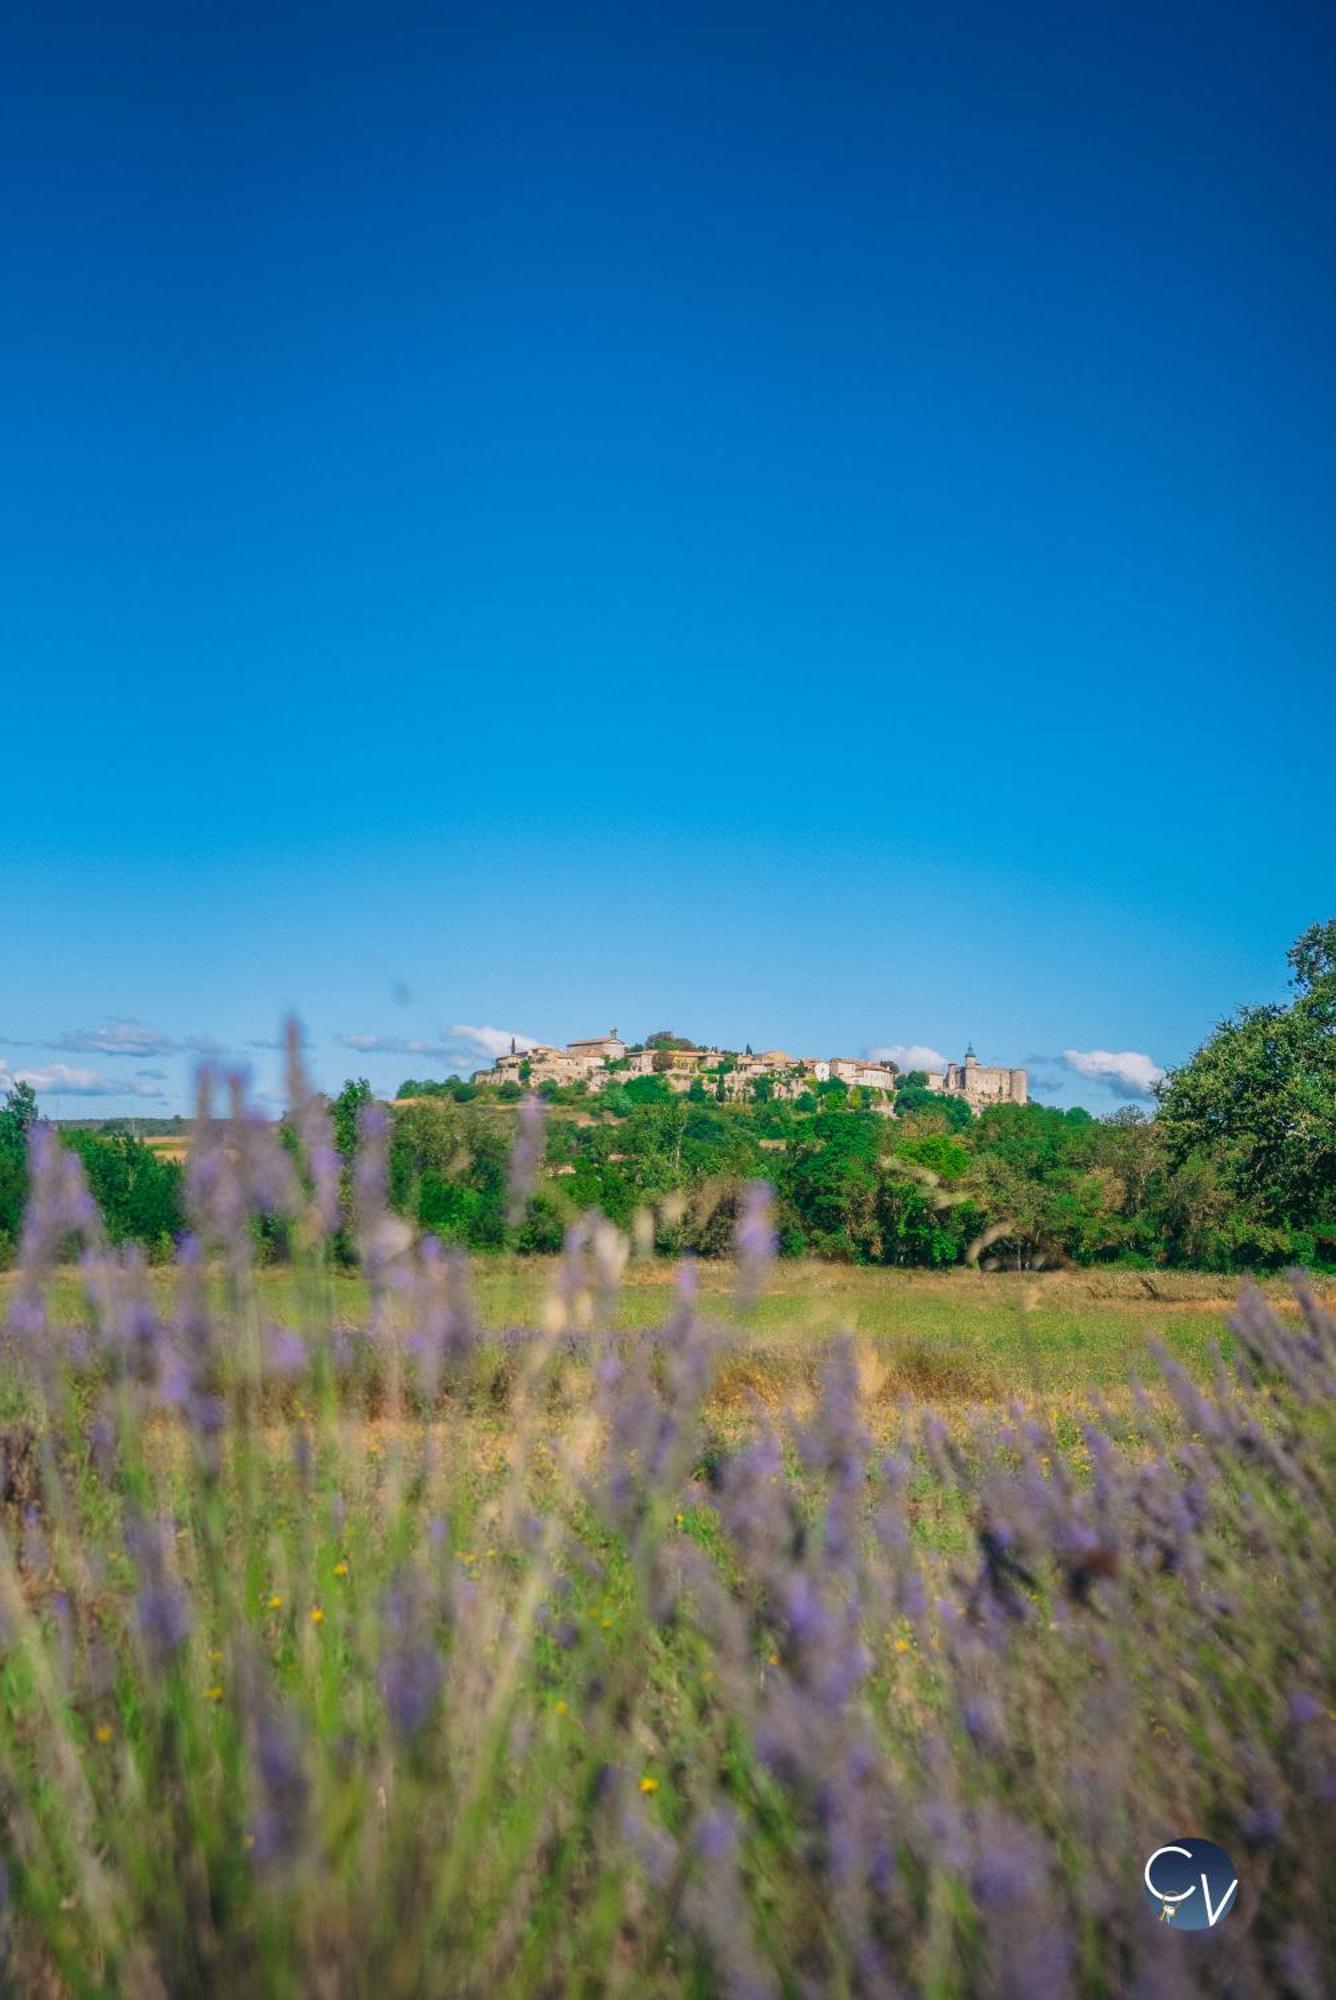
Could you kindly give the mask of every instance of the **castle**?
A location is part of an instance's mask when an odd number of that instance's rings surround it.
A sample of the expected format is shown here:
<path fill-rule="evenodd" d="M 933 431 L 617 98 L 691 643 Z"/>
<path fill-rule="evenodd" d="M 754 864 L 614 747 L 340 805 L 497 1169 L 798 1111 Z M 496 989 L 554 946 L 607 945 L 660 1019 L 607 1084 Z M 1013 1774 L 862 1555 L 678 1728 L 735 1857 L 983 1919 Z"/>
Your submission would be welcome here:
<path fill-rule="evenodd" d="M 979 1064 L 972 1046 L 967 1049 L 963 1064 L 947 1064 L 944 1075 L 926 1071 L 928 1088 L 943 1094 L 962 1098 L 975 1113 L 989 1105 L 1009 1102 L 1023 1105 L 1028 1102 L 1028 1072 L 1022 1067 L 1005 1068 Z"/>
<path fill-rule="evenodd" d="M 578 1039 L 561 1048 L 540 1044 L 520 1049 L 515 1044 L 488 1069 L 474 1072 L 473 1083 L 491 1085 L 513 1083 L 526 1090 L 546 1085 L 583 1084 L 592 1094 L 643 1075 L 661 1075 L 671 1092 L 684 1095 L 697 1080 L 728 1102 L 762 1097 L 791 1101 L 816 1084 L 836 1081 L 871 1092 L 874 1108 L 890 1111 L 900 1069 L 896 1063 L 883 1059 L 793 1057 L 781 1050 L 737 1053 L 712 1047 L 676 1046 L 656 1038 L 648 1045 L 628 1046 L 613 1028 L 606 1036 Z M 944 1073 L 925 1072 L 929 1090 L 964 1101 L 974 1114 L 996 1103 L 1025 1104 L 1029 1099 L 1027 1070 L 982 1065 L 970 1046 L 961 1064 L 948 1063 Z"/>

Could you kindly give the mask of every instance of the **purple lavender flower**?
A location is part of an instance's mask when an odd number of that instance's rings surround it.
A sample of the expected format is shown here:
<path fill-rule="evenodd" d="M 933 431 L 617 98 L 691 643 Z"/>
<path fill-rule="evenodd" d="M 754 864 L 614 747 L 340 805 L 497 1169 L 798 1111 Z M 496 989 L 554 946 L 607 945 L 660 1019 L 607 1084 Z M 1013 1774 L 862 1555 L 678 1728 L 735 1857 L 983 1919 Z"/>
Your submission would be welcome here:
<path fill-rule="evenodd" d="M 513 1229 L 520 1222 L 537 1185 L 546 1143 L 545 1106 L 536 1094 L 528 1093 L 519 1106 L 516 1137 L 510 1153 L 508 1176 L 507 1222 Z"/>
<path fill-rule="evenodd" d="M 151 1662 L 159 1671 L 167 1666 L 185 1643 L 193 1624 L 193 1612 L 183 1590 L 175 1583 L 166 1579 L 145 1586 L 140 1592 L 136 1604 L 138 1624 Z"/>
<path fill-rule="evenodd" d="M 89 1425 L 88 1438 L 91 1461 L 99 1479 L 106 1483 L 114 1477 L 116 1458 L 116 1434 L 114 1422 L 105 1409 Z"/>
<path fill-rule="evenodd" d="M 1240 1814 L 1239 1829 L 1248 1847 L 1271 1845 L 1280 1839 L 1284 1831 L 1285 1819 L 1282 1809 L 1273 1802 L 1257 1803 Z"/>
<path fill-rule="evenodd" d="M 136 1603 L 137 1621 L 151 1665 L 159 1670 L 168 1665 L 186 1641 L 193 1624 L 193 1611 L 188 1597 L 167 1566 L 174 1539 L 166 1525 L 133 1512 L 126 1521 L 125 1545 L 140 1582 Z"/>
<path fill-rule="evenodd" d="M 332 1122 L 325 1102 L 311 1089 L 302 1058 L 302 1033 L 296 1018 L 290 1016 L 283 1029 L 286 1054 L 286 1087 L 290 1121 L 297 1136 L 299 1153 L 311 1186 L 306 1220 L 308 1241 L 315 1245 L 333 1235 L 339 1226 L 342 1161 L 334 1141 Z"/>
<path fill-rule="evenodd" d="M 773 1190 L 766 1182 L 752 1181 L 744 1188 L 735 1234 L 735 1250 L 738 1263 L 737 1298 L 741 1306 L 750 1306 L 758 1298 L 777 1252 L 777 1242 L 773 1213 Z"/>
<path fill-rule="evenodd" d="M 739 1865 L 740 1831 L 735 1810 L 721 1805 L 705 1812 L 695 1832 L 694 1849 L 699 1860 L 686 1901 L 686 1917 L 709 1951 L 716 1976 L 716 1990 L 734 2000 L 768 2000 L 780 1990 L 773 1969 L 763 1961 L 756 1944 Z"/>
<path fill-rule="evenodd" d="M 354 1175 L 358 1249 L 362 1266 L 377 1306 L 391 1287 L 406 1287 L 412 1280 L 408 1268 L 399 1261 L 412 1244 L 412 1231 L 400 1217 L 392 1213 L 388 1200 L 388 1159 L 389 1115 L 383 1106 L 373 1100 L 362 1105 L 358 1115 L 358 1143 Z"/>
<path fill-rule="evenodd" d="M 380 1674 L 381 1690 L 391 1724 L 400 1738 L 412 1740 L 420 1731 L 430 1715 L 445 1675 L 441 1654 L 430 1634 L 427 1604 L 421 1582 L 404 1574 L 386 1591 L 382 1604 L 383 1641 Z"/>
<path fill-rule="evenodd" d="M 252 1859 L 257 1865 L 281 1868 L 294 1863 L 300 1855 L 308 1817 L 310 1783 L 306 1773 L 299 1735 L 292 1719 L 278 1707 L 270 1692 L 256 1689 L 248 1705 L 250 1754 L 258 1793 L 258 1807 L 252 1831 Z"/>
<path fill-rule="evenodd" d="M 306 1364 L 307 1356 L 305 1343 L 296 1329 L 268 1322 L 262 1330 L 262 1343 L 265 1373 L 274 1380 L 291 1380 L 300 1375 Z"/>

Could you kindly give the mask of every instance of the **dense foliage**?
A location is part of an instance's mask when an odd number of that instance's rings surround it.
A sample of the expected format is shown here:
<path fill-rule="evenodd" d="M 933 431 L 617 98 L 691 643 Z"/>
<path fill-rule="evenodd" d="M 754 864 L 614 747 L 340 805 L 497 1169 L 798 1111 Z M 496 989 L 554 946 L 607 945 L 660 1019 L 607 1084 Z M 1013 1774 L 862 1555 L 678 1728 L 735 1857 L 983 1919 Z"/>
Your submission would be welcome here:
<path fill-rule="evenodd" d="M 1196 1206 L 1217 1241 L 1242 1228 L 1263 1231 L 1267 1240 L 1290 1241 L 1301 1259 L 1312 1248 L 1329 1256 L 1336 1231 L 1336 919 L 1310 927 L 1289 951 L 1293 1004 L 1246 1007 L 1224 1022 L 1191 1060 L 1168 1081 L 1159 1115 L 1167 1162 L 1185 1186 L 1195 1185 Z"/>
<path fill-rule="evenodd" d="M 77 1127 L 63 1133 L 65 1143 L 80 1157 L 112 1241 L 137 1241 L 155 1261 L 171 1257 L 183 1227 L 182 1170 L 178 1161 L 160 1154 L 122 1128 L 98 1130 Z M 37 1100 L 29 1086 L 21 1084 L 0 1102 L 0 1267 L 10 1262 L 18 1239 L 27 1191 L 27 1147 L 38 1118 Z"/>
<path fill-rule="evenodd" d="M 654 1205 L 658 1248 L 712 1255 L 725 1247 L 740 1183 L 759 1176 L 774 1183 L 781 1251 L 889 1265 L 946 1266 L 969 1260 L 1032 1267 L 1061 1262 L 1264 1268 L 1298 1261 L 1320 1267 L 1336 1258 L 1336 1210 L 1329 1176 L 1284 1215 L 1253 1199 L 1206 1144 L 1183 1148 L 1179 1128 L 1130 1108 L 1104 1120 L 1036 1105 L 995 1107 L 961 1124 L 932 1106 L 889 1119 L 870 1110 L 826 1100 L 810 1112 L 788 1104 L 742 1107 L 699 1105 L 680 1099 L 629 1106 L 619 1120 L 582 1125 L 553 1111 L 547 1122 L 547 1170 L 529 1218 L 513 1239 L 504 1227 L 504 1164 L 511 1128 L 485 1106 L 457 1106 L 436 1098 L 396 1107 L 393 1146 L 395 1196 L 422 1225 L 471 1248 L 559 1249 L 565 1229 L 585 1208 L 596 1207 L 620 1228 Z"/>
<path fill-rule="evenodd" d="M 520 1222 L 507 1219 L 506 1165 L 524 1095 L 518 1085 L 406 1082 L 395 1103 L 390 1153 L 392 1198 L 400 1213 L 441 1240 L 476 1250 L 557 1251 L 574 1219 L 593 1208 L 624 1230 L 651 1214 L 658 1249 L 713 1256 L 727 1247 L 740 1186 L 762 1176 L 774 1184 L 781 1252 L 877 1264 L 939 1267 L 973 1261 L 1023 1267 L 1110 1262 L 1236 1270 L 1336 1264 L 1336 920 L 1307 931 L 1289 954 L 1295 993 L 1292 1005 L 1246 1008 L 1221 1024 L 1190 1062 L 1169 1078 L 1154 1117 L 1131 1106 L 1105 1120 L 1039 1105 L 994 1107 L 975 1119 L 964 1104 L 928 1092 L 920 1075 L 902 1077 L 893 1108 L 871 1093 L 830 1082 L 791 1102 L 722 1103 L 698 1080 L 677 1096 L 662 1074 L 639 1075 L 590 1097 L 580 1088 L 546 1092 L 546 1164 L 535 1199 Z M 183 1226 L 180 1168 L 118 1132 L 72 1135 L 112 1234 L 165 1254 Z M 29 1093 L 0 1110 L 0 1258 L 16 1239 L 23 1194 L 22 1139 L 34 1110 Z M 346 1212 L 358 1114 L 372 1094 L 365 1080 L 350 1080 L 331 1107 Z M 288 1255 L 286 1232 L 267 1224 L 260 1236 L 268 1255 Z M 346 1261 L 353 1251 L 346 1225 L 337 1240 Z"/>
<path fill-rule="evenodd" d="M 0 1357 L 0 1608 L 5 1653 L 0 1725 L 0 1987 L 18 1993 L 163 2000 L 172 1995 L 641 1996 L 1099 2000 L 1122 1993 L 1315 1999 L 1336 1989 L 1336 1912 L 1325 1831 L 1336 1792 L 1332 1628 L 1336 1326 L 1307 1293 L 1284 1319 L 1252 1293 L 1233 1318 L 1234 1361 L 1200 1376 L 1167 1363 L 1160 1388 L 1065 1424 L 1039 1407 L 955 1417 L 879 1402 L 877 1349 L 821 1340 L 818 1394 L 781 1418 L 726 1419 L 710 1392 L 732 1336 L 701 1317 L 687 1265 L 655 1331 L 613 1333 L 625 1238 L 599 1219 L 573 1230 L 541 1330 L 485 1335 L 470 1304 L 467 1269 L 389 1209 L 385 1114 L 365 1103 L 348 1180 L 328 1108 L 303 1092 L 296 1060 L 288 1143 L 261 1121 L 201 1122 L 184 1192 L 190 1226 L 172 1286 L 106 1238 L 79 1158 L 36 1127 L 23 1251 Z M 1156 1917 L 1141 1883 L 1146 1856 L 1190 1828 L 1225 1847 L 1239 1881 L 1218 1933 L 1183 1937 Z M 873 1228 L 887 1189 L 862 1122 L 822 1138 L 802 1163 L 822 1228 Z M 742 1308 L 757 1298 L 774 1238 L 763 1190 L 749 1189 L 735 1221 Z M 341 1232 L 351 1231 L 368 1282 L 369 1314 L 350 1326 L 326 1277 Z M 530 1122 L 506 1171 L 503 1214 L 518 1226 L 540 1165 Z M 281 1288 L 254 1278 L 255 1223 L 284 1235 L 295 1262 Z M 955 1138 L 924 1134 L 915 1164 L 952 1186 Z M 52 1300 L 76 1251 L 83 1297 L 72 1320 Z M 1026 1156 L 1033 1120 L 998 1127 Z"/>

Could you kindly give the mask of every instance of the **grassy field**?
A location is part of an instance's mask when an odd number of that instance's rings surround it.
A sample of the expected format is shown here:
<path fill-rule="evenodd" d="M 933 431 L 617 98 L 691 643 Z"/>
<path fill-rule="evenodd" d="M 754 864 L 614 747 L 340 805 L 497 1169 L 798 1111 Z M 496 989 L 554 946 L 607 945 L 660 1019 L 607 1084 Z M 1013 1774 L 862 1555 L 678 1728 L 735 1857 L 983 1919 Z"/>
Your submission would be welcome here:
<path fill-rule="evenodd" d="M 773 1262 L 745 1310 L 734 1265 L 701 1265 L 695 1314 L 683 1311 L 670 1264 L 632 1261 L 603 1300 L 597 1244 L 580 1261 L 477 1259 L 464 1277 L 387 1220 L 378 1286 L 312 1258 L 299 1269 L 250 1270 L 246 1233 L 216 1239 L 212 1264 L 138 1274 L 111 1260 L 1 1280 L 0 1707 L 0 1992 L 105 1996 L 566 1996 L 926 1996 L 1317 1995 L 1336 1960 L 1336 1899 L 1312 1834 L 1336 1789 L 1331 1426 L 1334 1327 L 1278 1283 L 1239 1310 L 1216 1278 L 1119 1272 L 938 1275 Z M 1219 1840 L 1239 1869 L 1238 1917 L 1206 1953 L 1155 1923 L 1140 1877 L 1147 1853 L 1187 1830 Z"/>
<path fill-rule="evenodd" d="M 1209 1273 L 1151 1273 L 1104 1269 L 1044 1273 L 912 1272 L 805 1261 L 776 1263 L 760 1299 L 743 1314 L 736 1304 L 737 1272 L 721 1260 L 697 1266 L 700 1310 L 736 1329 L 736 1342 L 721 1372 L 715 1395 L 729 1403 L 753 1393 L 765 1401 L 783 1400 L 813 1380 L 823 1342 L 835 1333 L 850 1332 L 875 1370 L 876 1395 L 887 1402 L 902 1396 L 946 1404 L 1043 1400 L 1074 1404 L 1091 1395 L 1122 1397 L 1134 1381 L 1154 1377 L 1157 1344 L 1201 1378 L 1208 1372 L 1213 1343 L 1230 1352 L 1227 1318 L 1238 1298 L 1228 1281 Z M 472 1282 L 480 1318 L 488 1329 L 538 1325 L 559 1277 L 559 1259 L 498 1256 L 473 1259 Z M 652 1327 L 671 1309 L 676 1267 L 664 1260 L 631 1261 L 622 1276 L 616 1322 L 624 1330 Z M 361 1324 L 367 1312 L 367 1288 L 356 1275 L 330 1279 L 330 1309 L 336 1323 Z M 259 1293 L 276 1319 L 289 1317 L 294 1307 L 291 1278 L 281 1269 L 257 1273 Z M 53 1316 L 76 1321 L 82 1312 L 80 1280 L 68 1271 L 51 1286 Z M 1268 1278 L 1259 1287 L 1281 1311 L 1294 1311 L 1286 1282 Z M 175 1281 L 170 1271 L 153 1271 L 149 1278 L 151 1293 L 165 1306 Z M 1317 1287 L 1328 1306 L 1336 1299 L 1330 1279 Z M 14 1278 L 0 1276 L 0 1308 Z"/>

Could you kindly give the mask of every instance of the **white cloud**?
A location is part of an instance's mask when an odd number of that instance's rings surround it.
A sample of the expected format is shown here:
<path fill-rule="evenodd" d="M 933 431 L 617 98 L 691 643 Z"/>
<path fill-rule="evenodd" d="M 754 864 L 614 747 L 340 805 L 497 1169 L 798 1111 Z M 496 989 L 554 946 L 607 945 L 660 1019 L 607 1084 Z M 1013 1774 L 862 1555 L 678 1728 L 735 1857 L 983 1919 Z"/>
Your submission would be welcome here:
<path fill-rule="evenodd" d="M 108 1019 L 100 1029 L 69 1031 L 57 1037 L 49 1046 L 71 1052 L 94 1053 L 103 1055 L 148 1057 L 176 1053 L 181 1045 L 163 1032 L 132 1019 Z"/>
<path fill-rule="evenodd" d="M 179 1038 L 134 1019 L 107 1018 L 100 1028 L 65 1031 L 56 1036 L 31 1038 L 23 1041 L 0 1037 L 6 1045 L 47 1048 L 67 1053 L 92 1054 L 114 1057 L 160 1058 L 186 1053 L 215 1056 L 227 1053 L 226 1045 L 210 1037 L 196 1036 Z"/>
<path fill-rule="evenodd" d="M 6 1062 L 0 1059 L 0 1090 L 7 1092 L 19 1084 L 27 1084 L 39 1094 L 92 1097 L 127 1096 L 161 1100 L 163 1093 L 156 1083 L 139 1077 L 127 1080 L 110 1078 L 92 1069 L 58 1063 L 39 1068 L 23 1067 L 12 1071 Z"/>
<path fill-rule="evenodd" d="M 1064 1050 L 1061 1059 L 1075 1073 L 1089 1080 L 1102 1083 L 1116 1095 L 1129 1099 L 1145 1099 L 1153 1095 L 1154 1087 L 1165 1075 L 1165 1070 L 1148 1055 L 1132 1051 L 1113 1052 L 1104 1050 L 1079 1051 Z"/>
<path fill-rule="evenodd" d="M 440 1059 L 449 1059 L 455 1052 L 452 1047 L 437 1041 L 371 1034 L 337 1034 L 334 1038 L 339 1045 L 360 1053 L 379 1053 L 428 1056 Z"/>
<path fill-rule="evenodd" d="M 902 1071 L 928 1071 L 945 1072 L 948 1059 L 932 1048 L 925 1045 L 885 1045 L 872 1048 L 868 1051 L 870 1060 L 894 1062 Z"/>
<path fill-rule="evenodd" d="M 538 1046 L 535 1038 L 496 1027 L 458 1024 L 447 1028 L 436 1040 L 369 1033 L 339 1033 L 333 1038 L 338 1045 L 360 1054 L 386 1054 L 433 1060 L 454 1068 L 478 1067 L 484 1058 L 489 1061 L 510 1050 L 512 1044 L 520 1051 Z"/>
<path fill-rule="evenodd" d="M 536 1038 L 491 1026 L 472 1026 L 456 1024 L 446 1030 L 447 1036 L 453 1040 L 464 1042 L 493 1058 L 509 1053 L 513 1041 L 516 1050 L 530 1049 L 539 1045 Z"/>

